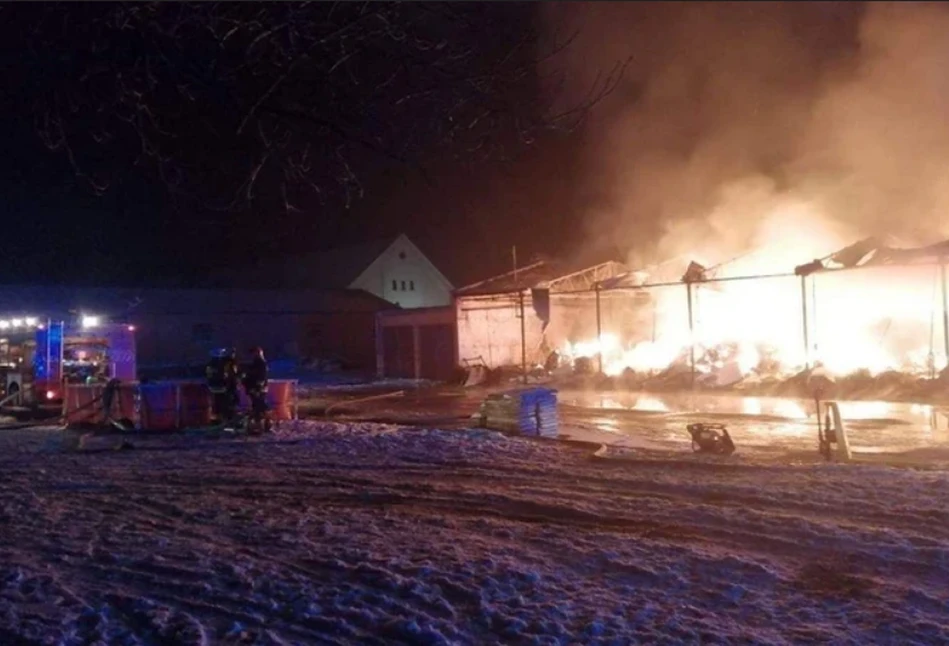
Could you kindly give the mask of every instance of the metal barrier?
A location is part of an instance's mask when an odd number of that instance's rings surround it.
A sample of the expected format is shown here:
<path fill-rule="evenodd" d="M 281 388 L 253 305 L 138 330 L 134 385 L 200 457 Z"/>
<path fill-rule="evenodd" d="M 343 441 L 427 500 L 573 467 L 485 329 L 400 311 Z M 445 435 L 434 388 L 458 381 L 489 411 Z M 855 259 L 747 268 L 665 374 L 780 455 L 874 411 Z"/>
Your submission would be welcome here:
<path fill-rule="evenodd" d="M 180 385 L 173 382 L 158 382 L 139 385 L 140 399 L 139 417 L 136 426 L 141 429 L 154 430 L 175 430 L 180 429 Z"/>
<path fill-rule="evenodd" d="M 191 428 L 207 426 L 212 421 L 212 410 L 210 394 L 207 389 L 206 385 L 199 383 L 180 383 L 177 390 L 177 427 L 182 428 Z"/>
<path fill-rule="evenodd" d="M 267 400 L 270 410 L 272 420 L 276 422 L 294 420 L 297 416 L 297 393 L 296 382 L 284 381 L 271 382 L 268 387 Z"/>
<path fill-rule="evenodd" d="M 99 384 L 93 385 L 76 385 L 68 384 L 63 395 L 64 420 L 67 425 L 88 424 L 105 424 L 106 416 L 104 407 L 100 404 L 104 390 L 104 385 Z"/>
<path fill-rule="evenodd" d="M 211 396 L 205 384 L 197 382 L 156 382 L 152 383 L 124 383 L 119 385 L 109 403 L 103 401 L 106 385 L 66 384 L 63 401 L 63 417 L 66 425 L 90 424 L 103 425 L 112 420 L 129 420 L 137 430 L 163 430 L 170 431 L 207 426 L 211 420 Z M 298 416 L 298 382 L 294 380 L 271 380 L 269 384 L 267 397 L 271 419 L 275 422 L 295 420 Z M 249 410 L 249 400 L 241 389 L 240 394 L 240 407 Z"/>

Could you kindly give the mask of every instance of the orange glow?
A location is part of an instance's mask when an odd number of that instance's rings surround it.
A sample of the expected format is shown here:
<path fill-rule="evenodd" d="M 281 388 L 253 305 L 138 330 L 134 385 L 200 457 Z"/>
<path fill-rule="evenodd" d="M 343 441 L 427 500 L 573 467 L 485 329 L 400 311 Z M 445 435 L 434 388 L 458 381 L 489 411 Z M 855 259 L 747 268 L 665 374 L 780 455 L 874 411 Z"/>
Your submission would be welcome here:
<path fill-rule="evenodd" d="M 751 377 L 788 377 L 819 361 L 835 377 L 865 371 L 874 376 L 890 370 L 924 376 L 946 365 L 942 343 L 942 307 L 938 267 L 920 265 L 909 267 L 892 266 L 850 271 L 820 273 L 806 279 L 809 348 L 803 342 L 801 277 L 789 277 L 697 283 L 692 286 L 694 333 L 690 333 L 686 286 L 647 289 L 655 315 L 654 340 L 622 339 L 605 324 L 602 337 L 564 344 L 560 354 L 571 360 L 602 355 L 604 373 L 614 377 L 629 369 L 640 374 L 654 374 L 675 365 L 690 366 L 690 348 L 694 342 L 697 371 L 724 386 Z M 788 273 L 808 258 L 825 257 L 829 252 L 814 252 L 804 245 L 788 244 L 738 258 L 723 265 L 716 276 L 720 278 Z M 791 243 L 800 242 L 786 231 L 780 232 Z M 834 240 L 831 251 L 847 246 Z"/>

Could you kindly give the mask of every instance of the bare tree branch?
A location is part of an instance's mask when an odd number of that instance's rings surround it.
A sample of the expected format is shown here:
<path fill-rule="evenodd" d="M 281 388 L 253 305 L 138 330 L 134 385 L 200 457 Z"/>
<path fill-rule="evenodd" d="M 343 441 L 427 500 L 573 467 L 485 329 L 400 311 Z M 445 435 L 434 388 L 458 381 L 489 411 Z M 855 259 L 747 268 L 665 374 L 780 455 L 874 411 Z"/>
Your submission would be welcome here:
<path fill-rule="evenodd" d="M 364 173 L 380 160 L 413 168 L 427 178 L 424 165 L 442 154 L 473 162 L 503 153 L 505 146 L 529 144 L 546 130 L 570 130 L 617 85 L 625 62 L 604 74 L 581 101 L 551 115 L 537 68 L 571 45 L 574 35 L 554 39 L 549 51 L 534 53 L 538 38 L 532 5 L 517 3 L 464 4 L 379 2 L 201 3 L 139 3 L 3 4 L 3 18 L 20 41 L 8 44 L 30 58 L 22 73 L 23 100 L 36 107 L 35 127 L 45 147 L 66 157 L 76 176 L 95 192 L 106 191 L 121 170 L 136 168 L 160 178 L 174 195 L 219 209 L 240 208 L 267 196 L 298 210 L 308 194 L 321 200 L 338 193 L 348 202 L 362 194 Z"/>

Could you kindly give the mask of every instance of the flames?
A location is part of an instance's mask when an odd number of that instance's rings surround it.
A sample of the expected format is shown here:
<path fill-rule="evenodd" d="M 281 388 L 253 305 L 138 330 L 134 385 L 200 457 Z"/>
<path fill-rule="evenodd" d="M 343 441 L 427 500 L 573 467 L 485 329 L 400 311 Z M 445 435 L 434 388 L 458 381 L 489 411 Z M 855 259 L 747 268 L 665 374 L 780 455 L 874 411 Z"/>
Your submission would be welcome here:
<path fill-rule="evenodd" d="M 820 202 L 797 196 L 779 197 L 771 193 L 758 194 L 740 187 L 694 227 L 671 230 L 660 245 L 671 259 L 638 274 L 646 277 L 634 303 L 620 314 L 603 313 L 599 338 L 588 322 L 571 326 L 558 350 L 569 360 L 601 358 L 603 371 L 613 377 L 628 370 L 647 375 L 674 369 L 690 369 L 693 351 L 696 370 L 721 386 L 752 378 L 785 378 L 819 362 L 827 372 L 838 377 L 864 372 L 874 375 L 894 371 L 929 377 L 946 366 L 949 335 L 946 288 L 939 265 L 879 265 L 846 271 L 817 272 L 805 278 L 788 274 L 811 259 L 829 257 L 860 239 L 858 232 L 839 227 Z M 692 259 L 708 269 L 705 282 L 693 282 L 690 289 L 680 281 Z M 725 224 L 740 221 L 747 223 L 747 237 Z"/>
<path fill-rule="evenodd" d="M 569 360 L 602 358 L 603 372 L 615 377 L 629 370 L 642 374 L 655 374 L 674 368 L 689 369 L 693 344 L 697 372 L 723 386 L 753 377 L 788 377 L 819 361 L 831 374 L 842 376 L 864 371 L 874 376 L 891 370 L 927 376 L 944 365 L 942 308 L 938 269 L 930 266 L 880 268 L 819 275 L 806 280 L 808 344 L 804 344 L 804 314 L 800 278 L 789 277 L 692 285 L 693 330 L 689 328 L 689 303 L 685 286 L 652 290 L 653 328 L 641 335 L 649 338 L 621 338 L 616 322 L 607 322 L 600 336 L 564 343 L 559 352 Z"/>

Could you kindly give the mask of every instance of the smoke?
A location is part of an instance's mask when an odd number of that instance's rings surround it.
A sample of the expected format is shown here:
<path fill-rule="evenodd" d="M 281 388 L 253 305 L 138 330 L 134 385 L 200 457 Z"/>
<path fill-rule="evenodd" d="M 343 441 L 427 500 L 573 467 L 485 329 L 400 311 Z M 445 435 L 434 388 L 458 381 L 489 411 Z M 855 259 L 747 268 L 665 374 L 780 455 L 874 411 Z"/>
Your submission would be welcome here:
<path fill-rule="evenodd" d="M 915 245 L 949 233 L 949 79 L 942 68 L 949 57 L 949 7 L 940 4 L 774 3 L 551 3 L 542 5 L 542 18 L 549 34 L 577 31 L 576 41 L 547 65 L 565 73 L 564 102 L 576 101 L 602 70 L 632 56 L 624 83 L 597 108 L 586 125 L 581 184 L 590 244 L 620 243 L 630 250 L 630 262 L 639 267 L 682 255 L 713 265 L 762 247 L 772 249 L 770 270 L 783 271 L 869 235 L 894 236 Z"/>

